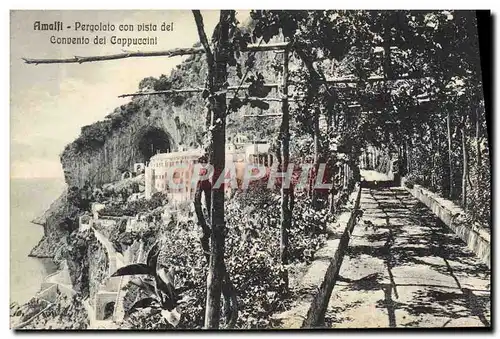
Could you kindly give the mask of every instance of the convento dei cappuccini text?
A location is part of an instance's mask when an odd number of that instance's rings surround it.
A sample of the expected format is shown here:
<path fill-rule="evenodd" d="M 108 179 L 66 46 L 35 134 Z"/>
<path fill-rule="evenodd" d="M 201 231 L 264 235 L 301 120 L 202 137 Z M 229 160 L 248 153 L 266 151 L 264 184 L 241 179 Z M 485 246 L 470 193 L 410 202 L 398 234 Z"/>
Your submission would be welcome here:
<path fill-rule="evenodd" d="M 102 45 L 107 43 L 107 37 L 103 36 L 87 37 L 83 36 L 79 37 L 63 37 L 51 36 L 49 41 L 53 44 L 62 45 L 79 45 L 98 44 Z M 122 47 L 153 45 L 158 45 L 158 37 L 128 37 L 112 36 L 108 39 L 111 45 L 119 45 Z"/>

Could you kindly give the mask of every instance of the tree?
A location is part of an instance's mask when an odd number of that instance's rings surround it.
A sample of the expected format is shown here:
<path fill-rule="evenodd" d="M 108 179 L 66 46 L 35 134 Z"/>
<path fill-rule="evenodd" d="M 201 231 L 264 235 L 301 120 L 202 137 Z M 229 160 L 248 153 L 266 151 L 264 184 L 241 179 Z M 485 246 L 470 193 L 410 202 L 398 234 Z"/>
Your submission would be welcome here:
<path fill-rule="evenodd" d="M 207 94 L 207 122 L 210 121 L 210 142 L 208 147 L 209 163 L 214 167 L 214 178 L 224 175 L 225 157 L 226 92 L 224 87 L 227 87 L 227 72 L 228 58 L 229 30 L 235 23 L 235 11 L 221 11 L 219 22 L 214 31 L 212 39 L 213 50 L 209 43 L 204 30 L 203 18 L 200 11 L 192 10 L 195 20 L 201 44 L 204 48 L 208 67 L 206 86 Z M 226 299 L 232 299 L 232 303 L 235 303 L 236 296 L 227 272 L 224 261 L 225 235 L 224 210 L 224 189 L 215 189 L 211 188 L 211 205 L 207 206 L 210 210 L 210 236 L 209 269 L 207 280 L 207 294 L 205 316 L 205 328 L 218 328 L 220 316 L 220 301 L 222 289 Z M 228 326 L 233 325 L 236 320 L 237 310 L 234 304 L 231 311 L 227 316 Z"/>
<path fill-rule="evenodd" d="M 228 274 L 224 260 L 226 228 L 224 218 L 224 185 L 216 188 L 213 183 L 224 177 L 225 157 L 226 121 L 227 115 L 246 105 L 267 109 L 270 105 L 258 99 L 267 96 L 271 89 L 264 87 L 264 77 L 258 72 L 254 72 L 255 76 L 246 77 L 254 66 L 255 60 L 254 54 L 249 54 L 243 65 L 240 55 L 242 51 L 246 50 L 251 39 L 249 34 L 241 30 L 236 19 L 234 10 L 221 10 L 219 22 L 214 30 L 210 44 L 205 32 L 202 14 L 197 10 L 192 10 L 196 24 L 200 41 L 205 51 L 206 60 L 208 65 L 208 72 L 204 90 L 202 94 L 206 101 L 206 120 L 207 132 L 206 159 L 214 170 L 212 182 L 202 181 L 198 185 L 194 203 L 199 224 L 204 232 L 201 241 L 209 263 L 209 271 L 207 279 L 207 295 L 205 315 L 205 328 L 218 328 L 220 320 L 220 301 L 222 293 L 226 327 L 233 327 L 236 322 L 238 314 L 236 292 Z M 235 67 L 240 83 L 233 96 L 227 105 L 228 67 Z M 205 196 L 209 221 L 206 220 L 201 207 L 201 198 L 202 192 Z M 248 92 L 243 99 L 238 96 L 238 92 L 246 81 Z"/>

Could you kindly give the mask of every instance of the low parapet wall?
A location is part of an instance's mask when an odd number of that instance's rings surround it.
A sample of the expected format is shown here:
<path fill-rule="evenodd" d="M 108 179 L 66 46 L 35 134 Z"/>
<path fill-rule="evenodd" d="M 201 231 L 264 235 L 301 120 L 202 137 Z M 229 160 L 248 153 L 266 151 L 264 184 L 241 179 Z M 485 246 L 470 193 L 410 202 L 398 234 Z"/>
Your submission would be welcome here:
<path fill-rule="evenodd" d="M 73 290 L 71 286 L 61 284 L 51 283 L 44 283 L 40 292 L 35 296 L 45 300 L 52 303 L 56 301 L 57 297 L 61 294 L 69 298 L 73 297 L 77 292 Z"/>
<path fill-rule="evenodd" d="M 486 228 L 478 224 L 472 224 L 464 219 L 465 211 L 458 206 L 421 186 L 416 184 L 411 188 L 406 186 L 403 179 L 403 186 L 417 199 L 427 206 L 445 224 L 467 244 L 468 248 L 472 250 L 481 261 L 491 268 L 491 239 L 490 231 Z"/>
<path fill-rule="evenodd" d="M 59 291 L 58 292 L 58 287 L 55 283 L 50 285 L 42 285 L 42 290 L 35 296 L 37 297 L 44 300 L 52 303 L 56 301 Z"/>
<path fill-rule="evenodd" d="M 336 222 L 340 227 L 341 236 L 328 239 L 323 247 L 315 253 L 315 258 L 309 267 L 305 275 L 301 280 L 299 284 L 299 290 L 304 291 L 291 309 L 280 314 L 276 318 L 282 320 L 281 328 L 306 328 L 319 327 L 323 325 L 326 311 L 333 289 L 337 280 L 339 271 L 342 264 L 343 258 L 349 242 L 350 236 L 355 225 L 357 213 L 359 207 L 361 194 L 361 187 L 358 183 L 357 189 L 349 196 L 349 201 L 352 205 L 351 209 L 339 215 Z"/>

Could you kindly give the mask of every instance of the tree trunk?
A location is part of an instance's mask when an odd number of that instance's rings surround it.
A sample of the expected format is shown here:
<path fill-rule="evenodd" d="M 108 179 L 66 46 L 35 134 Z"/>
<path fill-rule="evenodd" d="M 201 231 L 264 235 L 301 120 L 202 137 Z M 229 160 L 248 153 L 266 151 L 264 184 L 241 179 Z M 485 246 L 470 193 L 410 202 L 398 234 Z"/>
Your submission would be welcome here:
<path fill-rule="evenodd" d="M 435 145 L 433 129 L 431 127 L 430 134 L 430 157 L 431 164 L 430 179 L 430 185 L 432 190 L 434 191 L 435 189 L 435 150 L 434 152 Z"/>
<path fill-rule="evenodd" d="M 289 202 L 290 199 L 289 190 L 285 185 L 286 180 L 282 179 L 281 196 L 281 214 L 280 237 L 280 260 L 283 270 L 283 287 L 285 292 L 288 292 L 288 272 L 286 268 L 289 259 L 288 256 L 288 232 L 291 226 L 291 214 Z M 288 73 L 289 51 L 288 49 L 284 51 L 283 70 L 282 104 L 282 118 L 280 131 L 281 145 L 281 158 L 282 162 L 279 167 L 282 172 L 286 172 L 289 164 L 289 117 L 288 94 Z"/>
<path fill-rule="evenodd" d="M 467 189 L 468 167 L 468 156 L 467 151 L 466 128 L 467 120 L 465 117 L 463 127 L 461 128 L 462 136 L 462 141 L 463 163 L 462 186 L 462 206 L 466 211 L 467 209 Z"/>
<path fill-rule="evenodd" d="M 330 157 L 330 161 L 329 168 L 331 168 L 331 179 L 332 187 L 330 193 L 330 204 L 329 209 L 331 214 L 334 214 L 336 210 L 335 203 L 335 197 L 336 193 L 335 180 L 337 171 L 336 162 L 336 158 L 331 155 Z"/>
<path fill-rule="evenodd" d="M 349 167 L 347 163 L 344 163 L 343 167 L 344 167 L 343 185 L 343 188 L 344 192 L 346 190 L 348 185 Z"/>
<path fill-rule="evenodd" d="M 405 157 L 406 171 L 409 175 L 411 170 L 410 167 L 411 158 L 410 151 L 407 139 L 405 142 Z"/>
<path fill-rule="evenodd" d="M 451 126 L 451 115 L 449 110 L 447 110 L 447 133 L 448 151 L 449 181 L 449 199 L 453 199 L 454 194 L 453 185 L 453 164 L 452 147 Z"/>
<path fill-rule="evenodd" d="M 404 169 L 404 149 L 400 142 L 398 150 L 398 163 L 399 167 L 398 170 L 401 176 L 405 176 Z"/>
<path fill-rule="evenodd" d="M 203 212 L 201 199 L 203 193 L 205 198 L 205 203 L 208 211 L 212 210 L 211 209 L 211 187 L 210 182 L 207 180 L 198 183 L 194 199 L 195 212 L 198 220 L 198 224 L 201 228 L 203 233 L 200 241 L 208 264 L 210 261 L 210 240 L 211 232 L 210 228 L 207 224 Z"/>
<path fill-rule="evenodd" d="M 320 111 L 318 107 L 314 110 L 313 121 L 314 129 L 313 127 L 314 151 L 314 169 L 315 177 L 314 184 L 318 174 L 320 162 L 320 136 L 319 121 Z M 318 194 L 317 190 L 314 189 L 314 185 L 313 183 L 312 198 L 312 208 L 318 208 L 317 204 Z"/>
<path fill-rule="evenodd" d="M 193 10 L 200 40 L 205 50 L 208 67 L 207 81 L 206 85 L 209 93 L 207 106 L 210 117 L 210 131 L 209 162 L 214 168 L 214 183 L 220 175 L 224 175 L 225 155 L 226 97 L 225 92 L 218 94 L 227 84 L 227 52 L 225 46 L 229 40 L 229 29 L 235 15 L 234 11 L 221 10 L 218 26 L 218 40 L 214 41 L 213 55 L 204 30 L 203 19 L 199 11 Z M 224 262 L 225 239 L 224 204 L 224 186 L 211 190 L 211 206 L 207 206 L 210 211 L 211 229 L 210 240 L 209 267 L 207 279 L 207 292 L 205 316 L 205 329 L 215 329 L 219 328 L 221 309 L 221 298 L 222 288 L 224 283 L 225 303 L 230 302 L 235 295 L 234 288 L 231 283 Z M 230 317 L 225 318 L 229 321 Z M 232 318 L 235 318 L 233 313 Z"/>
<path fill-rule="evenodd" d="M 436 132 L 437 134 L 437 155 L 436 159 L 437 163 L 436 169 L 438 168 L 442 168 L 443 166 L 441 143 L 441 134 L 439 129 L 438 128 Z M 440 172 L 440 176 L 439 177 L 437 172 L 436 175 L 436 185 L 440 187 L 441 192 L 445 191 L 444 190 L 444 183 L 442 175 L 442 172 Z"/>
<path fill-rule="evenodd" d="M 409 173 L 408 172 L 408 167 L 407 162 L 408 164 L 407 149 L 407 141 L 405 140 L 403 145 L 402 148 L 403 159 L 402 164 L 402 171 L 406 177 Z"/>
<path fill-rule="evenodd" d="M 482 164 L 482 158 L 480 142 L 480 121 L 481 123 L 480 116 L 481 116 L 479 107 L 476 107 L 476 121 L 475 132 L 476 136 L 475 136 L 477 164 L 476 163 L 477 171 L 477 185 L 480 181 L 480 172 Z"/>

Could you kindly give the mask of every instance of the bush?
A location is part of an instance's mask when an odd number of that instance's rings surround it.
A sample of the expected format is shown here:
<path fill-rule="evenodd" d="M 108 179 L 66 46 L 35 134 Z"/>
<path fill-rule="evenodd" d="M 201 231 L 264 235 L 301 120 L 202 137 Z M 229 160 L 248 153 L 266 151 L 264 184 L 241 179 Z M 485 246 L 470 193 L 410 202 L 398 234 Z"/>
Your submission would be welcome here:
<path fill-rule="evenodd" d="M 238 307 L 239 315 L 236 328 L 266 328 L 278 326 L 272 318 L 273 314 L 283 312 L 288 308 L 292 298 L 284 293 L 282 276 L 283 268 L 279 260 L 280 194 L 256 186 L 254 190 L 238 193 L 226 203 L 225 212 L 227 230 L 225 258 L 228 272 L 238 294 Z M 207 263 L 199 240 L 202 234 L 196 225 L 192 224 L 190 218 L 180 217 L 174 220 L 174 227 L 163 226 L 151 237 L 157 240 L 160 236 L 163 240 L 159 263 L 169 268 L 176 267 L 178 271 L 177 276 L 179 285 L 191 285 L 194 287 L 185 293 L 188 297 L 193 298 L 194 302 L 181 306 L 182 319 L 177 328 L 202 328 L 205 308 Z M 326 238 L 324 230 L 328 217 L 326 211 L 315 211 L 310 206 L 310 199 L 304 195 L 298 195 L 295 204 L 293 226 L 289 234 L 291 263 L 307 262 L 313 259 L 314 253 L 322 244 Z M 158 329 L 171 328 L 168 324 L 162 323 L 159 315 L 152 315 L 146 312 L 139 312 L 127 319 L 127 326 L 136 329 Z M 134 301 L 140 292 L 135 287 L 129 287 L 126 298 Z M 187 209 L 178 213 L 190 213 Z M 268 213 L 260 213 L 263 209 Z"/>
<path fill-rule="evenodd" d="M 80 298 L 76 296 L 70 298 L 62 294 L 58 293 L 57 298 L 51 307 L 41 314 L 38 313 L 47 307 L 49 303 L 44 300 L 33 298 L 26 304 L 21 307 L 22 311 L 22 317 L 23 321 L 33 319 L 22 329 L 35 330 L 43 329 L 64 330 L 73 329 L 80 330 L 88 328 L 89 322 L 88 315 L 84 307 Z M 40 314 L 34 318 L 31 318 L 37 314 Z"/>
<path fill-rule="evenodd" d="M 415 182 L 414 178 L 413 177 L 409 175 L 406 179 L 405 181 L 405 185 L 409 188 L 411 189 L 414 188 Z"/>
<path fill-rule="evenodd" d="M 415 184 L 422 185 L 424 184 L 424 178 L 421 176 L 409 173 L 406 178 L 405 184 L 409 189 L 413 188 Z"/>
<path fill-rule="evenodd" d="M 125 218 L 124 218 L 120 220 L 119 220 L 110 231 L 108 237 L 108 238 L 118 252 L 123 253 L 123 249 L 121 239 L 122 241 L 122 236 L 126 231 L 127 221 L 129 221 Z"/>
<path fill-rule="evenodd" d="M 106 205 L 106 207 L 99 212 L 100 215 L 109 216 L 121 217 L 122 216 L 135 216 L 140 213 L 146 213 L 151 212 L 165 205 L 168 201 L 166 195 L 160 192 L 156 192 L 158 193 L 153 194 L 152 199 L 148 200 L 144 198 L 128 202 L 122 203 L 110 203 Z"/>

